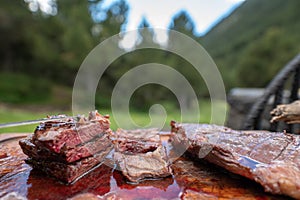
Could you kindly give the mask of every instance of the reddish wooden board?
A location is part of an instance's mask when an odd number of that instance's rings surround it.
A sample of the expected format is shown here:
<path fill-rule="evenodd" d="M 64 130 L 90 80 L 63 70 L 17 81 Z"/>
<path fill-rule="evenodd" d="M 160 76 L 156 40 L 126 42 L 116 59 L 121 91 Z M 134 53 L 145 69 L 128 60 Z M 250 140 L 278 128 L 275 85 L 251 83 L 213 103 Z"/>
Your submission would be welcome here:
<path fill-rule="evenodd" d="M 274 196 L 264 192 L 262 187 L 254 182 L 233 174 L 221 169 L 198 160 L 194 161 L 186 158 L 181 158 L 171 165 L 175 176 L 159 180 L 148 180 L 136 185 L 128 184 L 120 172 L 112 169 L 106 165 L 102 165 L 72 185 L 66 185 L 47 176 L 38 170 L 34 170 L 23 161 L 27 157 L 22 152 L 18 144 L 21 135 L 11 134 L 0 134 L 0 198 L 9 195 L 17 195 L 29 199 L 51 199 L 55 200 L 71 198 L 76 199 L 105 199 L 109 198 L 116 199 L 196 199 L 255 199 L 259 200 L 266 199 L 287 199 L 287 197 L 281 196 Z"/>

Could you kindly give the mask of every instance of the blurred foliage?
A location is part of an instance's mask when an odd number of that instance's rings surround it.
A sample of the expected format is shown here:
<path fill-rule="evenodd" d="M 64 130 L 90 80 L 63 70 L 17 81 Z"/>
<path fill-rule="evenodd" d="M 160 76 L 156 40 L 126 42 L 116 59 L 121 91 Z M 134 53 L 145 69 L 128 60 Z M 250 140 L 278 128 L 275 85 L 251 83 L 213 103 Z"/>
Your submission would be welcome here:
<path fill-rule="evenodd" d="M 118 12 L 110 10 L 107 11 L 109 17 L 105 22 L 99 23 L 95 22 L 91 17 L 93 4 L 100 3 L 96 0 L 91 2 L 78 0 L 65 0 L 57 1 L 58 12 L 56 16 L 47 15 L 39 11 L 33 13 L 29 11 L 25 2 L 20 0 L 11 2 L 6 0 L 0 2 L 0 32 L 1 36 L 0 63 L 0 70 L 8 72 L 18 72 L 27 74 L 31 76 L 42 76 L 47 79 L 71 86 L 73 83 L 77 71 L 86 55 L 100 42 L 112 35 L 120 32 L 121 25 L 125 19 L 121 20 L 119 16 L 126 14 L 127 8 L 123 1 L 118 2 L 113 5 L 114 7 L 119 6 L 123 8 Z M 101 26 L 101 30 L 92 32 L 98 27 Z"/>
<path fill-rule="evenodd" d="M 21 110 L 17 109 L 9 109 L 0 107 L 0 123 L 29 120 L 32 119 L 37 119 L 46 117 L 44 112 L 30 111 Z M 148 114 L 148 112 L 144 112 L 139 110 L 131 109 L 130 112 L 131 116 L 135 123 L 141 126 L 147 126 L 151 119 Z M 211 114 L 210 101 L 206 100 L 201 100 L 199 106 L 201 111 L 200 122 L 203 123 L 211 123 Z M 172 105 L 164 104 L 168 115 L 165 124 L 165 130 L 169 130 L 169 122 L 172 120 L 181 121 L 181 115 L 180 111 L 176 108 L 172 107 Z M 5 128 L 0 129 L 0 133 L 17 132 L 33 132 L 37 125 L 28 125 L 26 126 L 21 126 L 17 127 Z M 111 126 L 112 130 L 115 130 L 119 127 L 112 116 L 112 110 L 108 109 L 99 109 L 99 113 L 106 115 L 106 114 L 110 115 Z M 227 102 L 218 102 L 214 112 L 223 112 L 224 105 L 225 107 Z M 185 116 L 185 122 L 196 122 L 194 113 L 192 113 L 188 116 Z M 125 121 L 118 121 L 119 123 L 124 124 L 124 122 L 127 122 L 127 113 L 120 112 L 119 115 L 124 116 L 124 117 L 120 119 Z M 157 113 L 151 113 L 152 120 L 161 120 L 161 115 Z M 217 115 L 215 121 L 216 124 L 222 124 L 222 115 Z M 55 115 L 61 113 L 56 110 L 53 110 L 47 113 L 49 115 Z M 72 112 L 66 112 L 67 115 L 72 115 Z M 121 127 L 131 129 L 135 127 Z"/>
<path fill-rule="evenodd" d="M 203 37 L 199 39 L 200 43 L 205 47 L 215 61 L 221 72 L 227 89 L 234 87 L 264 87 L 286 63 L 300 52 L 300 37 L 299 33 L 300 29 L 300 13 L 298 9 L 300 6 L 300 1 L 296 0 L 275 0 L 269 1 L 247 0 L 230 15 L 222 20 Z"/>
<path fill-rule="evenodd" d="M 195 38 L 194 33 L 195 29 L 195 25 L 191 17 L 190 17 L 189 13 L 183 10 L 184 11 L 180 11 L 177 15 L 175 15 L 173 20 L 170 25 L 169 28 L 170 29 L 181 32 L 182 33 Z"/>
<path fill-rule="evenodd" d="M 23 74 L 2 73 L 1 72 L 0 77 L 1 82 L 0 87 L 0 101 L 14 103 L 27 103 L 29 102 L 34 103 L 38 103 L 42 101 L 44 101 L 50 98 L 51 90 L 49 81 L 47 81 L 47 79 L 40 78 L 36 78 L 34 79 L 30 77 Z"/>
<path fill-rule="evenodd" d="M 68 88 L 72 87 L 77 71 L 84 59 L 95 46 L 111 36 L 119 33 L 127 22 L 128 6 L 123 0 L 114 2 L 111 7 L 104 10 L 101 6 L 102 0 L 57 0 L 57 13 L 53 15 L 46 14 L 39 10 L 33 12 L 28 9 L 28 4 L 22 0 L 1 0 L 0 5 L 0 101 L 15 103 L 46 101 L 54 93 L 51 84 L 61 84 Z M 200 38 L 194 35 L 195 25 L 187 12 L 181 11 L 175 16 L 168 28 L 184 33 L 197 41 L 205 47 L 213 58 L 221 71 L 227 89 L 238 86 L 249 87 L 264 87 L 281 68 L 300 51 L 300 13 L 298 9 L 300 5 L 300 0 L 275 0 L 269 1 L 247 0 L 230 15 L 222 20 L 204 36 Z M 96 107 L 109 107 L 111 92 L 117 82 L 124 73 L 136 66 L 147 63 L 158 63 L 173 67 L 187 78 L 199 97 L 207 97 L 208 93 L 205 83 L 193 67 L 187 61 L 172 53 L 151 49 L 142 49 L 122 56 L 113 62 L 101 79 L 96 96 Z M 136 91 L 132 102 L 133 107 L 137 109 L 145 109 L 157 102 L 174 102 L 175 96 L 164 87 L 156 85 L 146 85 Z M 150 23 L 144 18 L 141 23 L 140 28 L 148 27 Z M 190 99 L 185 99 L 186 106 L 190 107 L 192 103 Z M 153 39 L 144 37 L 142 31 L 141 37 L 145 42 Z M 177 107 L 176 102 L 169 107 Z M 145 29 L 151 33 L 151 29 Z"/>

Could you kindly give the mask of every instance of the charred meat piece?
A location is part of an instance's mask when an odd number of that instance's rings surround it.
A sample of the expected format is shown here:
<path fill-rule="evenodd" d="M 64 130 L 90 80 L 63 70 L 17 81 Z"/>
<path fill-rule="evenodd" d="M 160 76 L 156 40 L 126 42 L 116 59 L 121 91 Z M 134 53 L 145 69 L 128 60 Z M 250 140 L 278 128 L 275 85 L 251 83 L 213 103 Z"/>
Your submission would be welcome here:
<path fill-rule="evenodd" d="M 193 124 L 179 124 L 171 122 L 172 130 L 183 143 L 188 143 L 188 151 L 193 155 L 208 161 L 224 168 L 232 172 L 246 177 L 259 183 L 264 187 L 265 191 L 275 194 L 282 194 L 290 196 L 294 198 L 300 199 L 300 136 L 283 133 L 275 133 L 264 131 L 236 131 L 222 126 Z"/>
<path fill-rule="evenodd" d="M 58 121 L 50 121 L 40 124 L 36 129 L 32 138 L 34 143 L 36 140 L 41 143 L 50 150 L 59 153 L 63 147 L 70 148 L 68 147 L 73 147 L 82 143 L 87 142 L 92 139 L 100 133 L 105 132 L 109 130 L 110 123 L 108 117 L 102 116 L 96 111 L 91 112 L 88 119 L 84 117 L 80 116 L 76 119 L 72 118 L 63 119 Z"/>
<path fill-rule="evenodd" d="M 113 133 L 112 139 L 115 145 L 115 147 L 118 152 L 126 153 L 130 154 L 131 153 L 135 154 L 138 153 L 145 153 L 149 151 L 153 151 L 158 148 L 158 147 L 161 143 L 159 133 L 160 132 L 156 129 L 146 129 L 128 130 L 124 130 L 119 128 L 115 133 Z"/>
<path fill-rule="evenodd" d="M 69 118 L 57 121 L 50 121 L 40 124 L 33 135 L 25 139 L 20 140 L 19 143 L 23 151 L 30 158 L 26 161 L 34 167 L 51 175 L 58 179 L 68 183 L 72 182 L 83 175 L 88 171 L 98 164 L 102 162 L 112 149 L 113 145 L 109 138 L 112 132 L 109 126 L 110 123 L 108 117 L 104 117 L 96 111 L 90 113 L 89 118 L 82 117 L 74 118 Z"/>
<path fill-rule="evenodd" d="M 107 133 L 101 133 L 91 140 L 85 143 L 78 145 L 74 147 L 68 147 L 70 148 L 65 147 L 61 148 L 60 152 L 56 153 L 51 151 L 45 147 L 40 143 L 36 140 L 33 144 L 31 137 L 24 139 L 20 140 L 19 143 L 24 153 L 30 157 L 37 160 L 41 160 L 43 159 L 47 160 L 64 162 L 69 163 L 91 156 L 100 151 L 102 151 L 108 148 L 112 149 L 112 144 L 108 137 Z"/>
<path fill-rule="evenodd" d="M 71 183 L 77 180 L 81 177 L 89 172 L 95 167 L 103 162 L 103 160 L 110 151 L 111 149 L 108 148 L 104 150 L 99 152 L 93 156 L 92 156 L 85 158 L 73 163 L 67 163 L 59 162 L 44 160 L 37 160 L 33 158 L 28 158 L 28 159 L 24 161 L 32 166 L 33 168 L 38 169 L 44 172 L 49 175 L 54 177 L 59 180 L 65 183 Z"/>
<path fill-rule="evenodd" d="M 119 129 L 112 138 L 115 145 L 114 159 L 117 164 L 125 177 L 132 182 L 139 182 L 145 179 L 154 179 L 164 177 L 171 175 L 171 169 L 168 162 L 166 147 L 162 145 L 160 139 L 160 135 L 158 130 L 154 129 L 144 129 L 129 131 Z"/>
<path fill-rule="evenodd" d="M 166 152 L 162 146 L 160 146 L 152 152 L 132 154 L 128 154 L 117 152 L 114 153 L 114 159 L 118 164 L 123 174 L 129 181 L 134 182 L 138 182 L 144 179 L 152 179 L 165 177 L 171 175 L 171 170 L 167 161 Z"/>

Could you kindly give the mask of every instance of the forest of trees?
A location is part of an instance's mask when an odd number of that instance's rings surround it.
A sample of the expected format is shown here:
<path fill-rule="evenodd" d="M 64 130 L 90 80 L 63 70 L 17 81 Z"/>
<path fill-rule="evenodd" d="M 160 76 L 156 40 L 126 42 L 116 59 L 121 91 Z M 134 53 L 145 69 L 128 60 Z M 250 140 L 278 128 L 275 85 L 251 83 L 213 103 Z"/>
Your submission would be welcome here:
<path fill-rule="evenodd" d="M 1 72 L 0 101 L 15 103 L 20 103 L 36 101 L 43 101 L 51 96 L 51 88 L 53 84 L 63 85 L 72 88 L 76 74 L 83 60 L 94 47 L 109 37 L 119 33 L 127 17 L 128 7 L 124 1 L 118 1 L 106 10 L 101 10 L 99 4 L 102 1 L 93 1 L 71 0 L 57 1 L 57 13 L 53 15 L 44 13 L 37 9 L 34 13 L 28 8 L 28 4 L 23 1 L 15 1 L 11 2 L 7 0 L 0 3 L 0 19 L 3 23 L 0 24 L 1 41 L 0 68 Z M 108 68 L 99 84 L 101 87 L 101 98 L 98 98 L 97 104 L 103 106 L 109 106 L 111 93 L 114 86 L 120 77 L 131 68 L 142 64 L 154 62 L 163 64 L 174 67 L 187 76 L 193 76 L 191 72 L 194 68 L 181 58 L 171 54 L 159 50 L 149 49 L 135 51 L 129 55 L 122 56 L 118 59 Z M 157 85 L 145 85 L 136 92 L 133 104 L 138 108 L 145 109 L 149 105 L 158 100 L 167 101 L 170 99 L 175 98 L 173 94 L 165 88 Z M 174 18 L 171 28 L 187 34 L 193 38 L 194 23 L 186 12 L 182 11 Z M 142 19 L 140 28 L 148 27 L 149 25 L 146 19 Z M 200 84 L 194 83 L 195 89 L 199 88 Z"/>
<path fill-rule="evenodd" d="M 78 70 L 85 57 L 94 47 L 107 38 L 120 32 L 126 22 L 128 13 L 128 6 L 124 0 L 117 1 L 105 11 L 99 6 L 100 0 L 57 0 L 52 13 L 45 13 L 38 9 L 29 8 L 30 1 L 17 0 L 13 1 L 3 0 L 0 4 L 0 81 L 0 101 L 13 103 L 42 102 L 51 97 L 53 84 L 71 88 Z M 248 0 L 231 15 L 223 20 L 203 37 L 198 37 L 194 34 L 195 26 L 188 12 L 182 11 L 175 15 L 169 28 L 183 33 L 194 39 L 204 46 L 216 62 L 223 76 L 227 90 L 233 87 L 241 86 L 246 87 L 264 87 L 279 69 L 300 50 L 300 36 L 297 32 L 300 28 L 299 13 L 296 9 L 300 6 L 298 0 L 277 0 L 271 1 Z M 200 76 L 196 75 L 192 66 L 183 59 L 173 54 L 151 49 L 144 49 L 123 56 L 118 59 L 109 67 L 101 81 L 101 98 L 97 98 L 97 105 L 108 107 L 112 90 L 118 79 L 131 68 L 146 63 L 160 63 L 173 67 L 185 76 L 191 83 L 197 93 L 198 97 L 208 95 L 207 89 Z M 173 94 L 165 88 L 155 85 L 146 85 L 135 92 L 134 104 L 137 108 L 142 109 L 158 100 L 167 101 L 174 98 Z M 140 24 L 141 28 L 149 26 L 147 19 L 143 19 Z"/>
<path fill-rule="evenodd" d="M 269 1 L 251 0 L 247 0 L 231 14 L 225 18 L 208 32 L 205 36 L 200 39 L 201 43 L 211 55 L 221 71 L 227 89 L 234 87 L 265 87 L 275 74 L 290 60 L 300 52 L 300 13 L 298 9 L 300 6 L 300 1 L 296 0 L 275 0 Z"/>

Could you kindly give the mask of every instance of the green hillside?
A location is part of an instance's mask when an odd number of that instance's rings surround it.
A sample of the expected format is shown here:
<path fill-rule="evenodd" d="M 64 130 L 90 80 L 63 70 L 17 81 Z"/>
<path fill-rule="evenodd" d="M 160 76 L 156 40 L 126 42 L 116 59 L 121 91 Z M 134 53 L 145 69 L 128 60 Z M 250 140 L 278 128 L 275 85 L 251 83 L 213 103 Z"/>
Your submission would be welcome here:
<path fill-rule="evenodd" d="M 213 58 L 218 66 L 224 78 L 224 81 L 228 89 L 232 87 L 264 87 L 282 66 L 300 52 L 300 11 L 299 13 L 300 4 L 300 0 L 246 0 L 243 4 L 227 17 L 222 20 L 205 35 L 199 40 Z"/>

